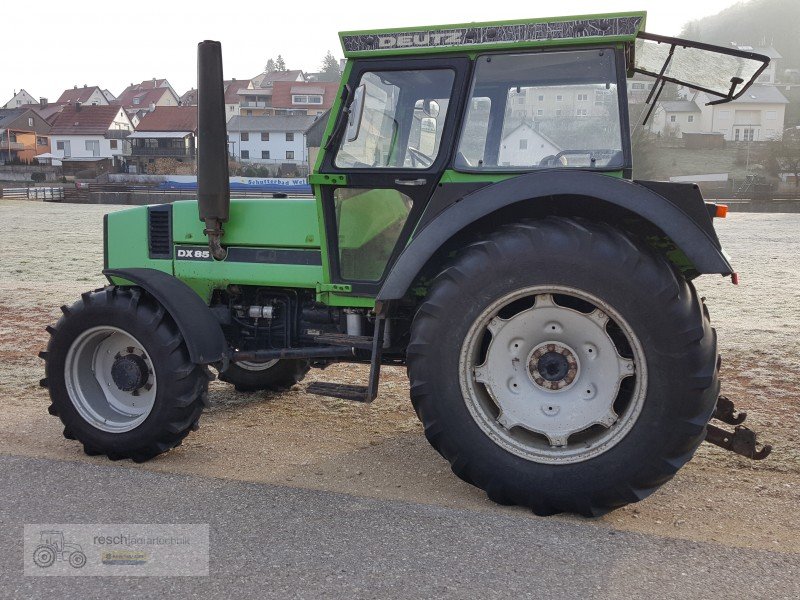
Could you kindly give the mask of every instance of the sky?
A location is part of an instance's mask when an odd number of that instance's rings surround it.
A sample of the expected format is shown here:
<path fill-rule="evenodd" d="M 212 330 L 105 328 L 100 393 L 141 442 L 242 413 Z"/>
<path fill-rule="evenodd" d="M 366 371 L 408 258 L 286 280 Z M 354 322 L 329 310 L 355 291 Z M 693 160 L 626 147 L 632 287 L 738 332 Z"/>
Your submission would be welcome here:
<path fill-rule="evenodd" d="M 35 3 L 3 0 L 0 22 L 4 22 L 0 63 L 0 106 L 22 87 L 36 98 L 45 97 L 54 102 L 63 90 L 78 85 L 98 85 L 118 96 L 127 85 L 156 77 L 168 79 L 179 95 L 196 85 L 196 43 L 208 38 L 222 41 L 225 78 L 249 79 L 263 71 L 267 59 L 282 54 L 288 67 L 315 72 L 329 49 L 338 59 L 341 55 L 337 31 L 529 18 L 637 10 L 648 10 L 647 31 L 676 36 L 687 21 L 714 14 L 738 2 L 731 0 L 574 0 L 565 3 L 537 0 L 474 1 L 470 0 L 361 0 L 224 2 L 203 0 L 140 0 L 130 3 L 101 0 L 41 0 Z"/>

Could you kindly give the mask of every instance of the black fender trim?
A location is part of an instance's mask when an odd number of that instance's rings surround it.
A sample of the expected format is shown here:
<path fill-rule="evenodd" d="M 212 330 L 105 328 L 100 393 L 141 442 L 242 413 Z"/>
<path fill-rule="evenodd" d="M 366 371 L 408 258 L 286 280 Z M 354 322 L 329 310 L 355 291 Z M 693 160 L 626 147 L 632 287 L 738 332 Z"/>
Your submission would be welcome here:
<path fill-rule="evenodd" d="M 102 272 L 111 281 L 112 277 L 124 279 L 143 289 L 155 298 L 165 309 L 175 321 L 187 345 L 191 360 L 197 364 L 208 364 L 222 361 L 227 355 L 228 346 L 219 323 L 201 297 L 181 280 L 165 272 L 147 268 L 125 268 L 121 269 L 107 269 Z"/>
<path fill-rule="evenodd" d="M 376 297 L 378 301 L 396 300 L 402 298 L 427 262 L 446 241 L 470 224 L 502 208 L 521 201 L 538 202 L 557 195 L 569 195 L 595 198 L 629 210 L 662 230 L 685 254 L 701 274 L 716 273 L 729 276 L 734 270 L 723 254 L 715 234 L 704 229 L 681 208 L 664 196 L 643 185 L 627 180 L 594 172 L 559 169 L 527 174 L 505 180 L 470 193 L 441 212 L 418 233 L 400 255 Z"/>

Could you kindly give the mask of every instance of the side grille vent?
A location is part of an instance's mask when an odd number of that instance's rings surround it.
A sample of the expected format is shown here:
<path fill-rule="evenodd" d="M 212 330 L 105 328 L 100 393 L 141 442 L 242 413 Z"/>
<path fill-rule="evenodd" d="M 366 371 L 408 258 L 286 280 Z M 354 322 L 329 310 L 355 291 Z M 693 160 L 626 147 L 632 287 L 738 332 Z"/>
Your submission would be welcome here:
<path fill-rule="evenodd" d="M 148 243 L 149 257 L 152 259 L 172 259 L 171 226 L 172 205 L 161 205 L 148 208 Z"/>

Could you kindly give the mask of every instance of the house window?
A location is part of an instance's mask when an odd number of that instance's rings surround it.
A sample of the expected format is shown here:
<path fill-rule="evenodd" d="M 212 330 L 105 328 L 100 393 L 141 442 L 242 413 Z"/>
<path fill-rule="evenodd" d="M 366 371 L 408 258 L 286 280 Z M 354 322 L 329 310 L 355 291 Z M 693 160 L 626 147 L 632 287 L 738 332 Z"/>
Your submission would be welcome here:
<path fill-rule="evenodd" d="M 118 149 L 118 140 L 110 140 L 110 147 L 113 151 L 114 150 Z"/>
<path fill-rule="evenodd" d="M 613 99 L 611 90 L 595 90 L 595 98 L 594 102 L 596 106 L 597 105 L 611 104 Z"/>
<path fill-rule="evenodd" d="M 266 150 L 263 150 L 261 153 L 261 158 L 267 160 L 265 159 L 270 159 L 270 151 Z"/>
<path fill-rule="evenodd" d="M 561 109 L 557 109 L 556 112 L 556 116 L 558 117 L 562 116 L 562 111 Z"/>
<path fill-rule="evenodd" d="M 694 115 L 689 115 L 687 118 L 687 122 L 689 123 L 693 123 L 694 121 Z"/>
<path fill-rule="evenodd" d="M 30 117 L 27 119 L 29 128 L 30 127 L 33 127 L 34 121 L 35 120 L 31 117 Z"/>
<path fill-rule="evenodd" d="M 294 151 L 286 151 L 286 159 L 294 160 L 294 155 L 295 155 Z"/>
<path fill-rule="evenodd" d="M 136 97 L 134 97 L 132 103 L 135 105 L 139 105 L 140 103 L 140 98 Z"/>
<path fill-rule="evenodd" d="M 517 104 L 524 105 L 525 103 L 525 98 L 523 97 L 518 97 L 517 100 Z"/>
<path fill-rule="evenodd" d="M 537 109 L 537 116 L 543 116 L 544 112 L 544 110 L 542 109 Z"/>
<path fill-rule="evenodd" d="M 322 104 L 323 100 L 321 95 L 292 95 L 292 104 Z"/>
<path fill-rule="evenodd" d="M 287 132 L 286 135 L 286 141 L 289 142 L 295 141 L 294 140 L 294 133 L 292 132 Z"/>
<path fill-rule="evenodd" d="M 645 84 L 643 83 L 637 82 L 633 82 L 631 86 L 632 90 L 644 90 L 645 88 Z"/>
<path fill-rule="evenodd" d="M 85 149 L 87 152 L 91 152 L 93 157 L 99 157 L 99 140 L 85 140 Z"/>
<path fill-rule="evenodd" d="M 563 100 L 563 96 L 561 95 L 556 95 L 556 102 L 562 102 Z"/>
<path fill-rule="evenodd" d="M 588 101 L 588 94 L 578 94 L 577 97 L 577 101 Z"/>
<path fill-rule="evenodd" d="M 538 101 L 540 102 L 544 101 L 545 97 L 544 95 L 539 95 L 538 97 Z"/>
<path fill-rule="evenodd" d="M 240 154 L 241 159 L 249 159 L 249 151 L 247 150 L 242 150 Z"/>
<path fill-rule="evenodd" d="M 269 133 L 267 132 L 261 132 L 261 141 L 265 142 L 268 141 L 269 141 Z"/>
<path fill-rule="evenodd" d="M 240 137 L 240 141 L 243 142 L 249 141 L 249 132 L 241 132 Z"/>
<path fill-rule="evenodd" d="M 576 116 L 588 116 L 588 109 L 583 108 L 580 108 L 576 109 Z"/>
<path fill-rule="evenodd" d="M 63 152 L 63 157 L 68 159 L 71 155 L 71 146 L 70 141 L 56 141 L 56 149 Z"/>
<path fill-rule="evenodd" d="M 676 115 L 670 115 L 669 120 L 671 123 L 675 123 L 677 119 Z"/>
<path fill-rule="evenodd" d="M 528 146 L 528 140 L 526 139 L 520 139 L 519 142 L 519 149 L 522 150 L 527 150 Z"/>
<path fill-rule="evenodd" d="M 48 145 L 48 141 L 46 137 L 37 137 L 36 140 L 36 144 L 39 146 L 44 146 Z"/>

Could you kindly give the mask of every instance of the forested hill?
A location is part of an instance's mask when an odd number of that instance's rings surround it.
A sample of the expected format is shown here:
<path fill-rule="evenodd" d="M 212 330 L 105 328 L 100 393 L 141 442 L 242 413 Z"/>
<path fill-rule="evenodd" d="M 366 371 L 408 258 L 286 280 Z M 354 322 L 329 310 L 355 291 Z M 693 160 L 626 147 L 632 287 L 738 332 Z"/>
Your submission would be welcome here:
<path fill-rule="evenodd" d="M 741 2 L 715 15 L 692 21 L 686 24 L 682 32 L 682 37 L 713 44 L 728 45 L 732 42 L 742 45 L 761 46 L 773 46 L 783 57 L 779 65 L 779 78 L 782 78 L 783 71 L 789 68 L 800 69 L 800 0 L 752 0 L 748 2 Z"/>

